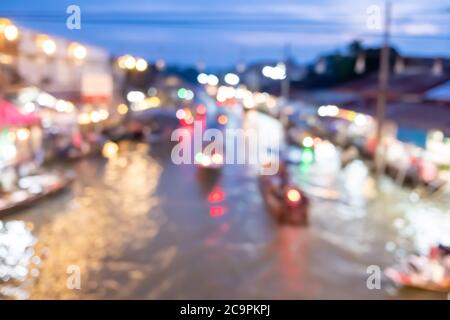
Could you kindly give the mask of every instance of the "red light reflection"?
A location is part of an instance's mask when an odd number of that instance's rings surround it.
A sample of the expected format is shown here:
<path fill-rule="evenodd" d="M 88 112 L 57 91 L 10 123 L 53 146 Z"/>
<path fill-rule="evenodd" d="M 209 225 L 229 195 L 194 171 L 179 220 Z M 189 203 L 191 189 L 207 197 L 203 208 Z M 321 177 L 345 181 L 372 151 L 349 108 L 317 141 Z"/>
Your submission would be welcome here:
<path fill-rule="evenodd" d="M 210 208 L 210 216 L 214 218 L 223 216 L 225 212 L 225 211 L 224 207 L 220 206 L 214 206 Z"/>

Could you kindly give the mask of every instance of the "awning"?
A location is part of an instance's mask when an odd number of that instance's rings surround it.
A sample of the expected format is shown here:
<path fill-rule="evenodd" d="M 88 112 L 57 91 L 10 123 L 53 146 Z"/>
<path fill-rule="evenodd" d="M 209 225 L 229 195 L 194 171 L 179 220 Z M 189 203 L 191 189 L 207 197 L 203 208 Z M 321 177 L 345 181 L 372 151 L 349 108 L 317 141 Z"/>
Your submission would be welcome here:
<path fill-rule="evenodd" d="M 0 127 L 25 127 L 39 124 L 40 122 L 39 117 L 33 114 L 25 115 L 20 112 L 19 111 L 16 106 L 4 100 L 0 100 Z"/>

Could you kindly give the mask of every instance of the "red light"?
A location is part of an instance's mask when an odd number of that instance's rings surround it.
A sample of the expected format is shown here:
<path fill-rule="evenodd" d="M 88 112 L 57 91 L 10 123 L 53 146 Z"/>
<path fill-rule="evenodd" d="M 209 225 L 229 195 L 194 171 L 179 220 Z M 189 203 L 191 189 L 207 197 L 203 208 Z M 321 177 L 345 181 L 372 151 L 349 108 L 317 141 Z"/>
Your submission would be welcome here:
<path fill-rule="evenodd" d="M 201 105 L 198 105 L 196 110 L 197 112 L 197 114 L 202 115 L 206 113 L 206 107 L 204 105 L 200 104 Z"/>
<path fill-rule="evenodd" d="M 208 195 L 208 200 L 210 203 L 214 203 L 219 202 L 223 200 L 225 196 L 225 193 L 219 188 L 218 188 L 214 190 Z"/>
<path fill-rule="evenodd" d="M 223 216 L 224 212 L 225 214 L 225 209 L 223 207 L 219 206 L 215 206 L 210 208 L 210 216 L 213 217 L 218 217 Z"/>
<path fill-rule="evenodd" d="M 289 201 L 294 202 L 299 202 L 301 199 L 301 195 L 299 191 L 295 189 L 290 189 L 287 193 L 287 197 Z"/>

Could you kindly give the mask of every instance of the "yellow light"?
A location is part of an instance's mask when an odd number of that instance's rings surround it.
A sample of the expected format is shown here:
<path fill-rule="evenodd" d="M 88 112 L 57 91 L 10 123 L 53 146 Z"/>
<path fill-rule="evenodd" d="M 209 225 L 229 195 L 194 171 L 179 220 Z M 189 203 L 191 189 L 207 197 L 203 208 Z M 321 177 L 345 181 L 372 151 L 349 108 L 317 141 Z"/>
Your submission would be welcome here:
<path fill-rule="evenodd" d="M 88 113 L 81 113 L 78 118 L 78 123 L 82 125 L 85 125 L 90 123 L 91 119 Z"/>
<path fill-rule="evenodd" d="M 17 27 L 13 25 L 7 25 L 4 29 L 4 34 L 5 38 L 9 41 L 13 41 L 17 39 L 18 38 L 19 32 Z"/>
<path fill-rule="evenodd" d="M 142 72 L 146 70 L 148 66 L 147 62 L 144 59 L 140 58 L 136 61 L 135 66 L 136 70 L 140 71 L 141 72 Z"/>
<path fill-rule="evenodd" d="M 28 139 L 30 135 L 30 131 L 28 129 L 24 128 L 20 129 L 18 129 L 16 133 L 16 136 L 19 141 L 24 141 Z"/>
<path fill-rule="evenodd" d="M 53 40 L 48 38 L 42 42 L 42 50 L 43 50 L 45 54 L 49 55 L 53 55 L 55 53 L 56 49 L 56 44 Z"/>
<path fill-rule="evenodd" d="M 292 202 L 297 202 L 301 200 L 301 195 L 298 190 L 292 189 L 287 192 L 287 198 Z"/>
<path fill-rule="evenodd" d="M 152 96 L 154 97 L 146 98 L 145 101 L 147 102 L 148 106 L 152 108 L 154 107 L 158 107 L 160 104 L 160 98 L 156 96 Z"/>
<path fill-rule="evenodd" d="M 117 112 L 122 115 L 125 115 L 128 111 L 128 106 L 125 104 L 119 104 L 117 107 Z"/>
<path fill-rule="evenodd" d="M 87 50 L 84 46 L 77 43 L 72 43 L 69 47 L 69 51 L 74 58 L 78 60 L 83 60 L 87 55 Z"/>
<path fill-rule="evenodd" d="M 99 118 L 102 120 L 106 120 L 109 116 L 109 112 L 105 109 L 100 109 L 102 110 L 98 111 L 99 115 Z"/>
<path fill-rule="evenodd" d="M 124 64 L 125 68 L 126 68 L 130 70 L 135 68 L 136 64 L 136 60 L 133 56 L 129 55 L 126 55 L 125 57 Z"/>
<path fill-rule="evenodd" d="M 11 20 L 6 18 L 0 18 L 0 31 L 5 27 L 11 24 Z"/>
<path fill-rule="evenodd" d="M 119 57 L 117 61 L 119 68 L 124 69 L 126 69 L 126 61 L 127 57 L 126 56 L 122 56 L 120 57 Z"/>
<path fill-rule="evenodd" d="M 102 149 L 102 155 L 106 158 L 112 158 L 116 156 L 119 150 L 119 146 L 115 143 L 111 141 L 109 141 L 105 143 Z"/>
<path fill-rule="evenodd" d="M 66 112 L 71 113 L 74 111 L 75 107 L 73 103 L 68 101 L 67 100 L 66 108 Z"/>
<path fill-rule="evenodd" d="M 217 153 L 215 153 L 211 158 L 212 162 L 216 164 L 222 164 L 223 162 L 223 156 L 221 154 Z"/>

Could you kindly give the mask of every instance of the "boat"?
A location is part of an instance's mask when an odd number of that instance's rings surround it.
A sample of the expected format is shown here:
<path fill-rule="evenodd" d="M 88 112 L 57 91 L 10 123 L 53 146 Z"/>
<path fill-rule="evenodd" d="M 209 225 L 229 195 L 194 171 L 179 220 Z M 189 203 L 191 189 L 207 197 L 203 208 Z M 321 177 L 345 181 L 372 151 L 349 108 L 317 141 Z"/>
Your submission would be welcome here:
<path fill-rule="evenodd" d="M 277 176 L 267 176 L 261 175 L 259 181 L 263 199 L 268 210 L 280 224 L 304 225 L 308 225 L 308 219 L 309 201 L 305 194 L 297 187 L 295 185 L 291 184 L 281 187 Z"/>
<path fill-rule="evenodd" d="M 410 255 L 401 263 L 385 270 L 385 275 L 395 283 L 400 286 L 409 287 L 432 291 L 448 293 L 450 292 L 450 256 L 444 257 L 441 259 L 435 259 L 425 256 Z"/>
<path fill-rule="evenodd" d="M 61 192 L 67 188 L 73 181 L 73 177 L 63 176 L 58 175 L 56 179 L 52 183 L 47 186 L 45 186 L 41 192 L 35 194 L 22 190 L 15 192 L 18 196 L 17 199 L 11 199 L 14 197 L 10 197 L 6 199 L 0 199 L 0 216 L 13 213 L 31 206 L 43 199 Z"/>

